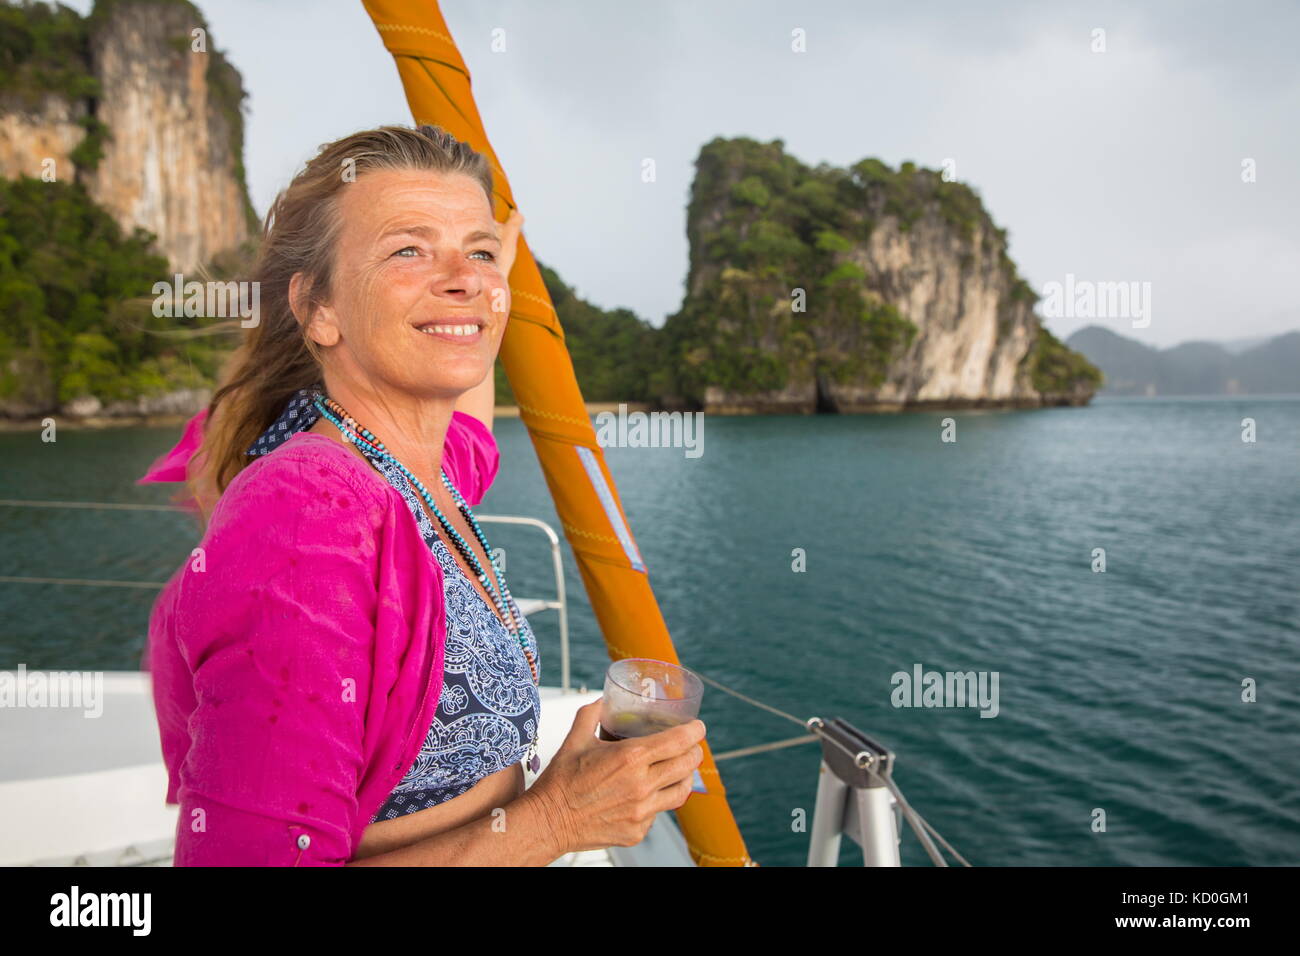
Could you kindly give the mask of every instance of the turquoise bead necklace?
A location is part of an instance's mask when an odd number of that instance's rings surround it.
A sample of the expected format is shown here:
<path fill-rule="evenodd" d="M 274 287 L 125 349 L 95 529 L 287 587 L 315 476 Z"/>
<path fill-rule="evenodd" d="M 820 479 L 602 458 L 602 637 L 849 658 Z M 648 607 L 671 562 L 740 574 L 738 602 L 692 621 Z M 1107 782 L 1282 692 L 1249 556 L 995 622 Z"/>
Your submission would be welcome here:
<path fill-rule="evenodd" d="M 483 531 L 463 497 L 443 469 L 439 474 L 443 483 L 487 556 L 499 583 L 499 589 L 493 582 L 464 538 L 440 510 L 425 485 L 386 449 L 382 441 L 358 423 L 335 401 L 320 394 L 314 400 L 314 404 L 324 417 L 338 428 L 344 439 L 356 445 L 363 453 L 368 452 L 393 464 L 416 490 L 482 584 L 506 623 L 506 627 L 518 642 L 528 663 L 535 686 L 540 683 L 535 657 L 523 636 L 520 613 L 506 583 L 504 574 L 494 558 Z M 536 754 L 536 733 L 530 747 L 529 768 L 537 773 L 541 762 Z"/>

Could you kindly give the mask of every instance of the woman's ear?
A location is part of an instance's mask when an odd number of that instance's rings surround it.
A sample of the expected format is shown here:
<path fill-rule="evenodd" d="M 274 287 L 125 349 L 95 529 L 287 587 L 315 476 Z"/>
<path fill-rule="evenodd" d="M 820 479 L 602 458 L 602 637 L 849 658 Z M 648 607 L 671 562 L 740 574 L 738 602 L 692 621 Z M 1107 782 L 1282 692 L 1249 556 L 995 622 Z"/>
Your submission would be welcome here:
<path fill-rule="evenodd" d="M 312 341 L 321 346 L 328 347 L 336 345 L 340 338 L 340 334 L 335 317 L 329 307 L 309 305 L 304 293 L 306 289 L 304 274 L 298 271 L 291 278 L 289 289 L 289 305 L 296 319 L 306 329 L 305 333 Z"/>

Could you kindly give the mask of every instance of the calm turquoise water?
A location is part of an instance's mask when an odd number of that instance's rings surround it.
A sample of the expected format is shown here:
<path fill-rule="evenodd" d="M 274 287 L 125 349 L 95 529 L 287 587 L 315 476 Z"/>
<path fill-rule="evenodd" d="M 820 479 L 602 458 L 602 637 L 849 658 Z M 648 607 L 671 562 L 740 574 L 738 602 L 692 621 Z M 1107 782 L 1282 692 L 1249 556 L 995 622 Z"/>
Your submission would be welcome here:
<path fill-rule="evenodd" d="M 1298 864 L 1300 853 L 1300 397 L 1232 400 L 1110 400 L 1083 409 L 849 417 L 707 418 L 703 457 L 688 460 L 679 449 L 608 449 L 607 456 L 684 664 L 797 716 L 842 717 L 896 749 L 898 781 L 914 806 L 975 865 Z M 196 543 L 191 520 L 181 514 L 0 509 L 0 574 L 163 582 Z M 0 583 L 0 667 L 129 669 L 138 666 L 152 591 Z M 180 430 L 62 431 L 56 444 L 42 444 L 36 432 L 0 435 L 0 498 L 165 502 L 168 489 L 130 484 Z M 802 865 L 808 838 L 790 828 L 796 809 L 812 810 L 820 751 L 807 745 L 721 763 L 733 807 L 753 856 L 765 865 Z M 1000 713 L 988 720 L 969 708 L 894 708 L 890 675 L 919 663 L 927 670 L 998 672 Z M 499 422 L 503 471 L 480 512 L 534 515 L 558 525 L 527 435 L 517 420 Z M 801 729 L 709 687 L 703 713 L 715 753 L 797 735 Z M 546 549 L 534 532 L 489 527 L 489 539 L 507 550 L 512 588 L 519 595 L 549 595 Z M 598 687 L 607 659 L 567 546 L 575 681 Z M 533 618 L 542 643 L 544 682 L 559 684 L 558 639 L 552 615 Z M 927 862 L 910 832 L 904 839 L 904 863 Z M 957 442 L 940 442 L 940 419 L 956 419 Z M 1255 419 L 1258 441 L 1241 442 L 1241 420 Z M 1107 812 L 1107 832 L 1090 831 L 1094 807 Z M 1245 677 L 1257 682 L 1257 703 L 1240 701 Z M 807 572 L 790 570 L 794 548 L 806 549 Z M 1092 572 L 1095 548 L 1105 548 L 1106 573 Z M 841 861 L 860 862 L 846 839 Z"/>

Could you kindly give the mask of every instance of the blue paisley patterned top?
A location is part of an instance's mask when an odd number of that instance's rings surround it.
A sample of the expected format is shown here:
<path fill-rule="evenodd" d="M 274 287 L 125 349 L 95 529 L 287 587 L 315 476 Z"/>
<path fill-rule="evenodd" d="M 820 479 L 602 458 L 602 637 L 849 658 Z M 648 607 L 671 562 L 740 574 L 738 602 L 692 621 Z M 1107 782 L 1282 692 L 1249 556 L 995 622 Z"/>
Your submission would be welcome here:
<path fill-rule="evenodd" d="M 370 822 L 392 819 L 429 808 L 463 794 L 481 779 L 523 760 L 540 722 L 540 696 L 519 643 L 473 585 L 438 534 L 418 496 L 395 466 L 378 456 L 366 455 L 382 476 L 402 494 L 443 573 L 447 631 L 444 655 L 444 683 L 427 737 L 413 764 Z M 249 455 L 266 454 L 297 432 L 312 427 L 321 415 L 312 403 L 313 393 L 305 389 L 294 396 L 275 423 L 248 450 Z M 541 667 L 535 635 L 522 615 L 522 635 Z"/>

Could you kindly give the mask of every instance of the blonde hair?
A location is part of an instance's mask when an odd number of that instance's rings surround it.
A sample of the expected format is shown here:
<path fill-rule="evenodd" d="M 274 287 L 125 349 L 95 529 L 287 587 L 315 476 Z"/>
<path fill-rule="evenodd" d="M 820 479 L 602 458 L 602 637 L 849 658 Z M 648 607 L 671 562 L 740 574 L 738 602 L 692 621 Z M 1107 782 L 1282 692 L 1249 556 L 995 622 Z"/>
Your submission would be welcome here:
<path fill-rule="evenodd" d="M 304 274 L 298 305 L 307 312 L 330 299 L 336 244 L 342 225 L 337 203 L 343 189 L 352 180 L 372 170 L 426 170 L 470 175 L 481 184 L 492 208 L 493 182 L 490 165 L 484 156 L 437 126 L 418 127 L 386 126 L 353 134 L 325 145 L 277 197 L 265 219 L 260 247 L 250 278 L 260 284 L 260 321 L 250 329 L 224 369 L 222 384 L 210 400 L 202 444 L 193 461 L 187 483 L 205 515 L 233 478 L 253 460 L 244 452 L 274 422 L 293 393 L 322 381 L 320 354 L 291 309 L 289 289 L 294 274 Z"/>

